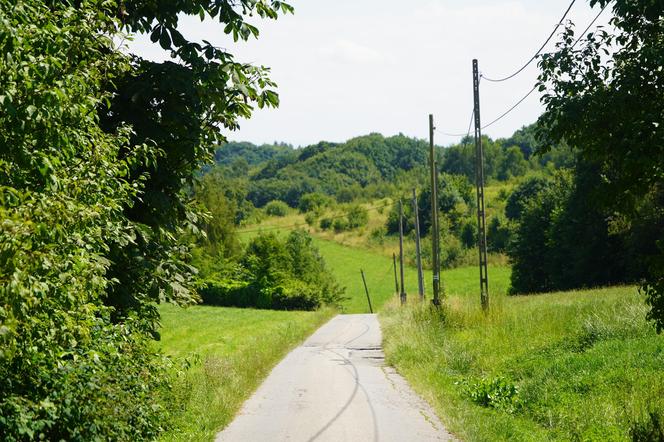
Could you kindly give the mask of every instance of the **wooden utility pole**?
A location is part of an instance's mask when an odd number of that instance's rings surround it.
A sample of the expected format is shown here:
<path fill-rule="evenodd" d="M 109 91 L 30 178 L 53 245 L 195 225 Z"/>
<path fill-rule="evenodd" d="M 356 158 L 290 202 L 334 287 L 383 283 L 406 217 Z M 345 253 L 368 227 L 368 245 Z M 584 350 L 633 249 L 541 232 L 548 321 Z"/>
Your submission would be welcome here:
<path fill-rule="evenodd" d="M 394 294 L 399 294 L 399 285 L 397 273 L 396 255 L 397 254 L 393 253 L 393 266 L 394 270 L 395 290 Z"/>
<path fill-rule="evenodd" d="M 365 276 L 363 271 L 362 269 L 360 270 L 364 286 L 368 302 L 368 305 L 371 313 L 373 314 L 373 311 L 369 293 L 366 282 Z"/>
<path fill-rule="evenodd" d="M 488 278 L 487 267 L 486 221 L 485 214 L 484 189 L 484 160 L 481 129 L 479 86 L 479 75 L 478 62 L 475 58 L 472 63 L 473 69 L 474 114 L 474 122 L 475 128 L 474 135 L 476 155 L 476 182 L 477 204 L 478 234 L 479 261 L 480 275 L 480 286 L 481 304 L 484 311 L 488 310 L 489 306 Z"/>
<path fill-rule="evenodd" d="M 416 241 L 416 255 L 418 274 L 418 285 L 420 300 L 424 300 L 424 282 L 422 266 L 421 253 L 420 235 L 419 216 L 416 189 L 412 189 L 413 196 L 413 200 L 412 198 L 413 205 L 415 225 Z"/>
<path fill-rule="evenodd" d="M 435 155 L 434 138 L 434 126 L 433 115 L 429 114 L 429 121 L 430 147 L 430 157 L 431 187 L 431 236 L 432 244 L 433 288 L 433 304 L 437 306 L 441 305 L 440 294 L 440 265 L 439 242 L 438 209 L 437 193 L 438 185 L 438 175 Z"/>
<path fill-rule="evenodd" d="M 401 200 L 399 202 L 399 237 L 400 271 L 400 295 L 401 303 L 404 304 L 406 303 L 406 294 L 404 286 L 404 262 L 403 239 L 403 208 Z"/>

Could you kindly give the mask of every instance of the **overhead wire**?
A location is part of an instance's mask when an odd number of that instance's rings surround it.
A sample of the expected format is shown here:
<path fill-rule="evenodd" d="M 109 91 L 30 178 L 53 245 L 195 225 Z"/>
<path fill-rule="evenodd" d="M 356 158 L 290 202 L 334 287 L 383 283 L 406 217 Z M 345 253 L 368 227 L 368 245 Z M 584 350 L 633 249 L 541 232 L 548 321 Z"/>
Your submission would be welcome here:
<path fill-rule="evenodd" d="M 435 130 L 439 133 L 446 136 L 461 137 L 469 137 L 471 130 L 474 117 L 474 108 L 471 112 L 471 114 L 469 123 L 467 133 L 459 133 L 457 134 L 441 131 L 437 129 Z M 481 85 L 481 79 L 480 77 L 479 82 Z"/>
<path fill-rule="evenodd" d="M 572 46 L 573 49 L 587 34 L 587 33 L 590 29 L 596 22 L 611 2 L 609 2 L 603 6 L 595 17 L 580 35 Z"/>
<path fill-rule="evenodd" d="M 530 91 L 511 107 L 506 111 L 496 118 L 489 123 L 481 127 L 482 131 L 487 128 L 496 123 L 505 117 L 515 109 L 522 103 L 538 88 L 536 84 Z"/>
<path fill-rule="evenodd" d="M 553 37 L 558 29 L 563 23 L 565 19 L 571 10 L 576 0 L 572 0 L 572 1 L 566 10 L 561 18 L 556 25 L 551 33 L 546 40 L 538 50 L 522 67 L 512 74 L 505 77 L 496 79 L 488 77 L 481 73 L 481 78 L 483 78 L 490 82 L 501 82 L 506 81 L 516 76 L 524 70 L 538 57 Z"/>
<path fill-rule="evenodd" d="M 481 127 L 481 129 L 486 129 L 504 118 L 521 104 L 537 89 L 537 84 L 511 107 L 489 123 Z M 611 2 L 609 2 L 601 8 L 598 13 L 579 36 L 572 46 L 573 49 L 587 34 L 590 29 L 596 22 Z M 555 33 L 555 28 L 554 31 L 549 37 L 545 43 L 524 67 L 510 76 L 503 79 L 494 80 L 483 75 L 480 76 L 480 80 L 485 79 L 492 82 L 503 81 L 513 77 L 519 73 L 538 56 Z M 467 133 L 452 133 L 436 130 L 439 133 L 446 136 L 461 137 L 467 137 L 470 135 L 474 114 L 474 109 L 471 113 L 471 119 Z M 561 21 L 562 22 L 575 2 L 573 1 L 565 12 Z M 560 26 L 560 22 L 556 27 L 556 29 Z"/>
<path fill-rule="evenodd" d="M 456 137 L 462 137 L 466 136 L 466 137 L 470 135 L 470 133 L 474 116 L 474 109 L 471 113 L 470 121 L 469 126 L 467 133 L 450 133 L 446 132 L 436 129 L 436 133 L 437 132 L 442 135 Z"/>
<path fill-rule="evenodd" d="M 510 108 L 498 117 L 482 127 L 483 130 L 489 127 L 499 121 L 505 117 L 515 109 L 522 103 L 536 90 L 538 86 L 536 85 Z M 579 36 L 572 46 L 573 49 L 587 34 L 590 29 L 596 22 L 609 4 L 608 2 L 604 7 L 602 7 L 598 13 L 585 29 Z"/>

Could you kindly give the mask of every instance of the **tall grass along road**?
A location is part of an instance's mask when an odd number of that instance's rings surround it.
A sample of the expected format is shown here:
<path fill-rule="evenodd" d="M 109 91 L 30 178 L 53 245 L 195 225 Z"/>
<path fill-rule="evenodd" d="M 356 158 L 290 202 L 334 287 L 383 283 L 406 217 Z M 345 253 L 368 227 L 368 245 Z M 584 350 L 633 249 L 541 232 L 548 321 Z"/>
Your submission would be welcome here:
<path fill-rule="evenodd" d="M 451 436 L 443 427 L 427 404 L 415 395 L 401 376 L 384 365 L 381 343 L 381 331 L 376 315 L 338 315 L 321 328 L 302 345 L 290 353 L 274 370 L 250 400 L 245 403 L 239 415 L 217 438 L 218 442 L 262 441 L 420 441 L 451 440 Z"/>
<path fill-rule="evenodd" d="M 165 304 L 160 310 L 163 324 L 160 346 L 165 353 L 173 357 L 176 361 L 189 360 L 192 365 L 190 369 L 181 372 L 166 399 L 171 413 L 171 421 L 160 441 L 210 441 L 218 431 L 229 423 L 242 404 L 252 393 L 276 363 L 333 315 L 333 310 L 325 309 L 314 312 L 260 310 L 197 306 L 185 310 Z"/>
<path fill-rule="evenodd" d="M 483 315 L 475 296 L 452 296 L 439 312 L 415 302 L 404 308 L 394 301 L 386 305 L 381 313 L 387 359 L 434 408 L 451 431 L 468 441 L 661 441 L 664 427 L 664 341 L 645 320 L 646 306 L 633 286 L 514 297 L 493 296 L 490 313 Z"/>

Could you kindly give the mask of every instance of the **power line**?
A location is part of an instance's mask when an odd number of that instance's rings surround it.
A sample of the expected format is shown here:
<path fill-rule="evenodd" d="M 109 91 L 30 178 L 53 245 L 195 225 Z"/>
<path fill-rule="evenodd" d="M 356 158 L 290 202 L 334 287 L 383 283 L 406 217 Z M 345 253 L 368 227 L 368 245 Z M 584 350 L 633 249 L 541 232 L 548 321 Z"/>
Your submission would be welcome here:
<path fill-rule="evenodd" d="M 489 123 L 482 127 L 482 129 L 485 129 L 499 121 L 509 114 L 528 98 L 537 88 L 537 85 L 536 85 L 516 103 L 506 111 L 498 117 Z M 573 48 L 583 39 L 590 28 L 594 25 L 608 5 L 608 4 L 603 7 L 595 17 L 580 35 L 571 47 Z"/>
<path fill-rule="evenodd" d="M 555 30 L 560 26 L 562 22 L 569 12 L 575 1 L 572 1 L 562 18 L 552 33 L 544 44 L 536 54 L 530 59 L 526 65 L 510 76 L 500 79 L 492 79 L 482 75 L 479 80 L 484 79 L 493 82 L 497 82 L 504 81 L 515 76 L 528 66 L 541 52 L 546 45 L 555 34 Z M 502 119 L 514 110 L 530 96 L 537 88 L 535 85 L 529 92 L 525 94 L 522 98 L 506 111 L 494 120 L 482 127 L 484 129 L 489 127 Z M 611 2 L 609 2 L 601 8 L 599 12 L 579 36 L 572 46 L 573 49 L 586 35 L 589 30 L 596 22 Z M 474 113 L 471 113 L 471 121 L 467 133 L 452 133 L 441 131 L 436 129 L 436 132 L 446 136 L 461 137 L 470 135 Z"/>
<path fill-rule="evenodd" d="M 572 0 L 572 1 L 565 12 L 562 17 L 556 25 L 551 33 L 544 43 L 535 54 L 522 67 L 512 74 L 508 76 L 502 78 L 496 79 L 489 78 L 482 74 L 481 77 L 491 82 L 502 82 L 510 79 L 514 77 L 520 73 L 534 61 L 540 54 L 553 37 L 558 29 L 560 27 L 572 8 L 576 0 Z"/>
<path fill-rule="evenodd" d="M 471 113 L 469 125 L 467 133 L 449 133 L 441 131 L 437 129 L 436 128 L 436 132 L 440 133 L 442 135 L 456 137 L 466 137 L 470 135 L 474 114 L 474 109 Z"/>
<path fill-rule="evenodd" d="M 579 37 L 572 46 L 573 49 L 586 35 L 589 30 L 595 23 L 599 18 L 601 15 L 611 2 L 609 2 L 601 8 L 599 12 L 595 17 L 580 35 Z"/>
<path fill-rule="evenodd" d="M 456 134 L 444 132 L 437 129 L 435 131 L 443 135 L 457 137 L 469 137 L 471 131 L 472 125 L 474 118 L 474 108 L 471 112 L 467 133 L 460 133 Z M 479 80 L 480 84 L 481 82 L 481 77 Z"/>
<path fill-rule="evenodd" d="M 505 117 L 515 109 L 522 103 L 537 89 L 537 85 L 536 85 L 524 96 L 516 103 L 510 108 L 498 117 L 489 123 L 483 126 L 482 125 L 482 129 L 485 129 L 489 127 L 499 121 Z"/>

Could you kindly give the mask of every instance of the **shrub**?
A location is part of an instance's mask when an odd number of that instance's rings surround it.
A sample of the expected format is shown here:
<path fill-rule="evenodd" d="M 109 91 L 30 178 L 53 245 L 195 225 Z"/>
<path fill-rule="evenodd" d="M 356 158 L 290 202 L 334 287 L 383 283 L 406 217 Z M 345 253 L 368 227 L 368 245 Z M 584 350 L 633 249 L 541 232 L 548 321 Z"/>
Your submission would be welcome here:
<path fill-rule="evenodd" d="M 302 196 L 299 201 L 298 206 L 299 211 L 302 213 L 313 211 L 319 211 L 323 208 L 329 204 L 329 198 L 326 196 L 319 193 L 309 193 Z"/>
<path fill-rule="evenodd" d="M 465 248 L 474 248 L 477 244 L 477 228 L 476 224 L 469 218 L 465 218 L 462 222 L 460 226 L 460 238 L 461 242 Z"/>
<path fill-rule="evenodd" d="M 305 216 L 305 221 L 307 224 L 308 225 L 313 227 L 316 223 L 317 219 L 317 214 L 314 212 L 308 212 Z"/>
<path fill-rule="evenodd" d="M 208 305 L 233 307 L 256 307 L 258 303 L 257 292 L 247 281 L 230 279 L 211 279 L 204 282 L 204 286 L 199 291 L 203 304 Z"/>
<path fill-rule="evenodd" d="M 464 249 L 460 241 L 457 237 L 447 234 L 449 235 L 441 235 L 440 254 L 440 262 L 442 268 L 453 268 L 457 267 L 462 263 L 464 256 Z"/>
<path fill-rule="evenodd" d="M 334 220 L 333 224 L 333 228 L 336 233 L 340 233 L 349 229 L 349 225 L 347 219 L 343 218 L 338 218 Z"/>
<path fill-rule="evenodd" d="M 304 282 L 296 280 L 290 280 L 271 289 L 272 308 L 282 310 L 315 310 L 321 306 L 323 297 L 320 288 Z"/>
<path fill-rule="evenodd" d="M 374 244 L 380 245 L 384 245 L 385 237 L 387 233 L 385 227 L 380 227 L 373 229 L 370 233 L 369 237 L 369 241 Z"/>
<path fill-rule="evenodd" d="M 328 230 L 332 228 L 333 224 L 333 220 L 330 218 L 322 218 L 319 224 L 320 228 L 324 230 Z"/>
<path fill-rule="evenodd" d="M 278 200 L 273 200 L 266 204 L 265 209 L 266 214 L 270 216 L 285 217 L 288 213 L 289 207 L 285 202 Z"/>
<path fill-rule="evenodd" d="M 348 210 L 347 215 L 348 229 L 354 229 L 365 226 L 368 222 L 369 217 L 368 212 L 365 208 L 359 205 L 352 205 Z"/>
<path fill-rule="evenodd" d="M 226 280 L 212 280 L 206 281 L 205 286 L 199 291 L 204 304 L 218 306 L 246 308 L 250 307 L 262 309 L 289 310 L 314 310 L 320 307 L 323 302 L 322 288 L 294 279 L 285 278 L 276 285 L 261 286 L 260 284 L 230 279 Z"/>
<path fill-rule="evenodd" d="M 296 230 L 284 241 L 274 234 L 262 234 L 253 239 L 249 244 L 246 252 L 239 265 L 229 274 L 206 280 L 200 293 L 204 303 L 210 305 L 244 307 L 287 310 L 314 310 L 324 304 L 335 305 L 339 303 L 343 292 L 327 269 L 323 259 L 312 242 L 311 236 L 303 230 Z"/>

